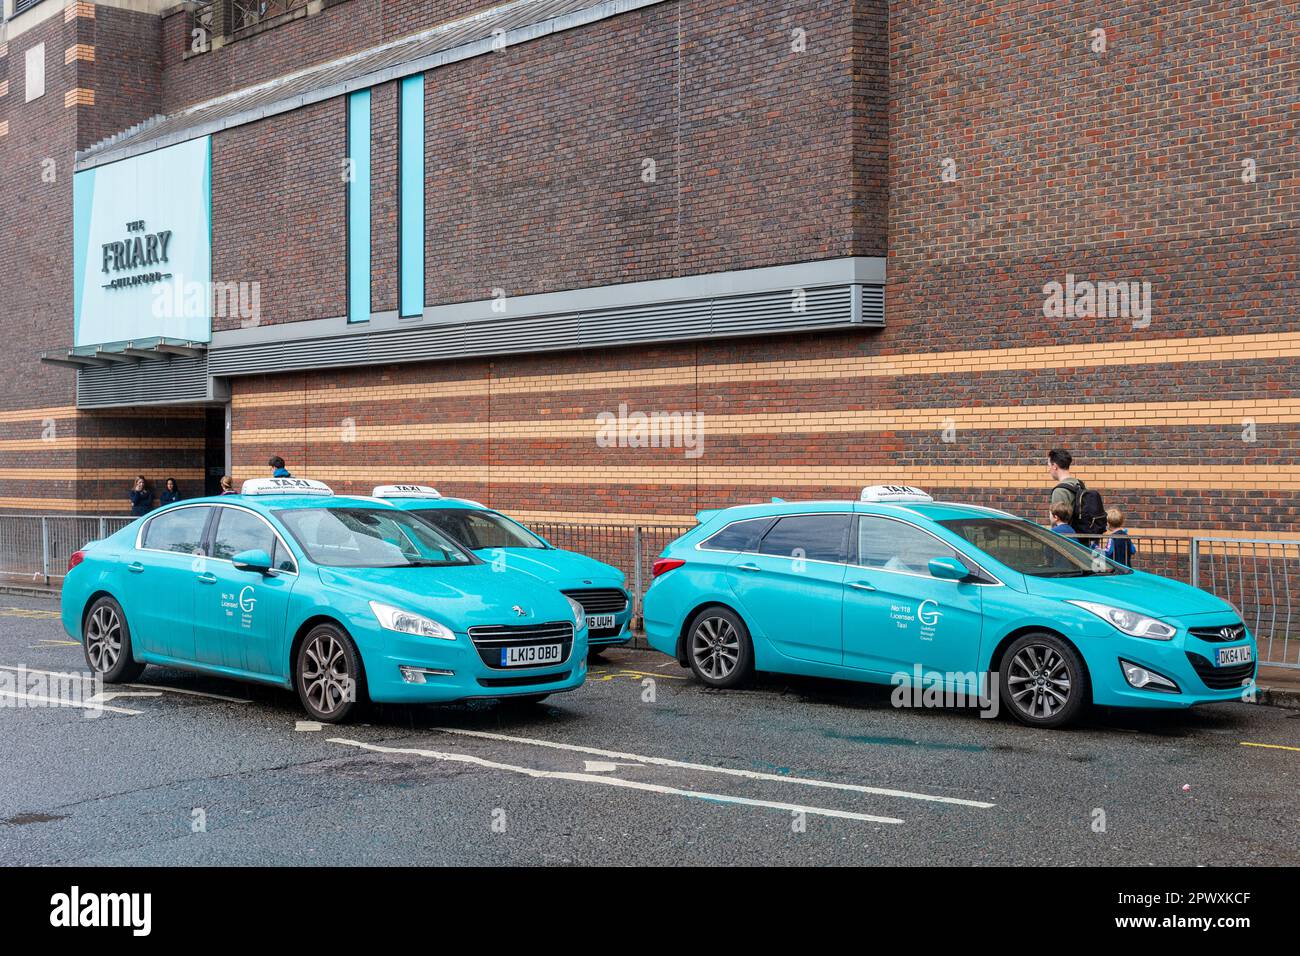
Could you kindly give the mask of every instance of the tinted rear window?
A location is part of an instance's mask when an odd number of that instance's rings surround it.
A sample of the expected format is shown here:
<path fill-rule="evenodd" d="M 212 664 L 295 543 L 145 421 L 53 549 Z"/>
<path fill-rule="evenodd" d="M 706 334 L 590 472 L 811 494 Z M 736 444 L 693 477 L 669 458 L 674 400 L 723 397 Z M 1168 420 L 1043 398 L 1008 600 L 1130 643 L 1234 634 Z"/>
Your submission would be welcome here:
<path fill-rule="evenodd" d="M 822 515 L 793 515 L 780 518 L 761 540 L 760 553 L 833 562 L 847 562 L 850 551 L 850 536 L 853 520 L 852 513 Z"/>
<path fill-rule="evenodd" d="M 774 522 L 774 518 L 766 517 L 735 522 L 705 540 L 701 545 L 702 549 L 728 551 L 748 551 L 755 550 L 763 534 Z"/>

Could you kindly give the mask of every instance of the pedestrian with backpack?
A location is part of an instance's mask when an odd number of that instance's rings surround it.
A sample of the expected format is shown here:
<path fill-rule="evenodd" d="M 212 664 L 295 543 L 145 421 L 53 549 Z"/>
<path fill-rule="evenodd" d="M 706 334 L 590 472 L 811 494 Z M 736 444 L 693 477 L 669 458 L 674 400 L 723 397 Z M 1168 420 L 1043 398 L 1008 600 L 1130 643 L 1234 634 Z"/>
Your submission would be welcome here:
<path fill-rule="evenodd" d="M 1107 532 L 1106 511 L 1101 495 L 1096 491 L 1087 489 L 1083 481 L 1071 475 L 1072 456 L 1066 449 L 1051 449 L 1048 454 L 1048 472 L 1057 483 L 1051 492 L 1051 505 L 1064 504 L 1069 505 L 1071 513 L 1070 525 L 1079 536 L 1078 541 L 1086 547 L 1095 547 L 1098 539 Z"/>

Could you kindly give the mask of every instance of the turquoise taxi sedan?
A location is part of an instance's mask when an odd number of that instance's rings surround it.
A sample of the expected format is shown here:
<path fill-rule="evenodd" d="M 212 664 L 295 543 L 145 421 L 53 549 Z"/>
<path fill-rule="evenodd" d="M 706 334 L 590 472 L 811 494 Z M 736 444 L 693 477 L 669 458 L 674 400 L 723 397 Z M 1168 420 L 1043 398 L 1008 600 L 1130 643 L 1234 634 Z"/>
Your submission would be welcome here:
<path fill-rule="evenodd" d="M 617 568 L 577 552 L 557 548 L 532 530 L 502 513 L 471 500 L 443 496 L 434 488 L 422 485 L 402 484 L 375 487 L 372 494 L 416 515 L 496 567 L 521 572 L 558 589 L 583 606 L 588 632 L 588 646 L 592 653 L 628 642 L 631 638 L 632 603 L 625 585 L 625 574 Z"/>
<path fill-rule="evenodd" d="M 321 482 L 292 478 L 245 481 L 240 495 L 189 500 L 162 508 L 72 555 L 62 589 L 62 626 L 82 644 L 88 665 L 108 683 L 134 682 L 148 664 L 176 667 L 295 689 L 305 711 L 319 721 L 343 722 L 367 701 L 414 704 L 488 697 L 528 703 L 581 686 L 587 673 L 587 617 L 580 604 L 525 573 L 496 569 L 424 521 L 380 499 L 337 496 Z"/>
<path fill-rule="evenodd" d="M 655 564 L 643 611 L 649 645 L 674 657 L 708 686 L 736 687 L 756 670 L 912 686 L 931 681 L 942 690 L 997 700 L 1024 724 L 1052 728 L 1070 723 L 1090 704 L 1118 707 L 1173 708 L 1240 699 L 1255 679 L 1256 642 L 1234 606 L 1198 588 L 1113 563 L 1097 552 L 1007 512 L 939 501 L 910 486 L 871 486 L 855 501 L 757 504 L 700 513 L 698 526 L 669 545 Z"/>

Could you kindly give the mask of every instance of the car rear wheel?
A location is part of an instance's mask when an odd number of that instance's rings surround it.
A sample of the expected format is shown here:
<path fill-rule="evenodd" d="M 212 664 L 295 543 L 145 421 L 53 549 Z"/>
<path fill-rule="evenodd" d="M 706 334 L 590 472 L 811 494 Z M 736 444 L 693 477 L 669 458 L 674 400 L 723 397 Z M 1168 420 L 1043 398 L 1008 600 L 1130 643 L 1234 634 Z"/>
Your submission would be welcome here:
<path fill-rule="evenodd" d="M 112 597 L 100 597 L 88 610 L 83 621 L 82 642 L 85 656 L 89 667 L 107 683 L 128 683 L 137 679 L 146 666 L 133 660 L 130 633 L 125 616 L 119 604 Z"/>
<path fill-rule="evenodd" d="M 331 624 L 319 624 L 307 634 L 298 651 L 295 669 L 295 683 L 303 708 L 316 720 L 332 723 L 344 722 L 356 713 L 365 700 L 364 676 L 359 655 L 351 639 L 341 628 Z"/>
<path fill-rule="evenodd" d="M 696 677 L 710 687 L 729 688 L 740 686 L 748 679 L 752 671 L 753 651 L 748 629 L 738 615 L 725 607 L 706 608 L 691 623 L 687 637 L 686 646 L 688 662 Z"/>
<path fill-rule="evenodd" d="M 1037 632 L 1021 636 L 1009 646 L 1003 656 L 999 670 L 1001 696 L 1003 703 L 1017 720 L 1029 726 L 1051 728 L 1065 726 L 1077 718 L 1089 700 L 1090 688 L 1087 672 L 1078 654 L 1067 642 L 1050 633 Z"/>

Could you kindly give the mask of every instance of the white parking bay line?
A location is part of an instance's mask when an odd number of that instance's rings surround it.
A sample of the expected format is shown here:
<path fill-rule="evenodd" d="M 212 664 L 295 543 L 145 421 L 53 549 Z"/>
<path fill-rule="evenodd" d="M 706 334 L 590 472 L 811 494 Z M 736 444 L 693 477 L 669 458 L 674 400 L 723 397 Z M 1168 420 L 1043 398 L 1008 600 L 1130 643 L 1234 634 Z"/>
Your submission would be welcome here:
<path fill-rule="evenodd" d="M 132 683 L 121 686 L 142 690 L 161 692 L 219 700 L 232 703 L 245 704 L 250 703 L 250 699 L 243 699 L 207 692 L 156 685 Z M 86 681 L 96 680 L 92 675 L 69 672 L 58 672 L 13 665 L 0 665 L 0 670 L 34 674 Z"/>
<path fill-rule="evenodd" d="M 80 702 L 33 694 L 11 691 L 0 690 L 0 696 L 17 699 L 28 700 L 51 705 L 76 707 L 81 709 L 114 713 L 126 715 L 140 715 L 142 711 L 112 706 L 98 702 Z"/>
<path fill-rule="evenodd" d="M 730 795 L 689 790 L 587 773 L 543 770 L 501 763 L 474 756 L 414 748 L 391 747 L 343 738 L 329 738 L 330 742 L 351 746 L 378 753 L 422 756 L 430 759 L 462 763 L 519 774 L 535 778 L 573 781 L 704 800 L 715 803 L 733 804 L 881 824 L 903 824 L 902 819 L 811 806 L 754 799 Z"/>
<path fill-rule="evenodd" d="M 856 784 L 845 783 L 694 763 L 537 739 L 513 736 L 488 732 L 444 727 L 433 728 L 443 733 L 502 741 L 587 754 L 623 761 L 633 761 L 648 764 L 715 773 L 757 780 L 769 781 L 950 804 L 986 809 L 996 807 L 995 803 Z"/>

